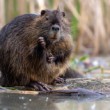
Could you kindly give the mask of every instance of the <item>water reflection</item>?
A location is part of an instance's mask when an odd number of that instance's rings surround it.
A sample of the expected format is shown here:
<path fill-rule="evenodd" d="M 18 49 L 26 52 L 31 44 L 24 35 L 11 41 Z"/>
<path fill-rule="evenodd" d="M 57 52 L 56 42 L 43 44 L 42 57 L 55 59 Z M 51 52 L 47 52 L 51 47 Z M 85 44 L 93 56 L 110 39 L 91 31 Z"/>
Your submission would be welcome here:
<path fill-rule="evenodd" d="M 109 100 L 110 102 L 110 100 L 106 98 L 107 99 L 97 99 L 97 98 L 93 100 L 87 99 L 85 99 L 85 100 L 79 97 L 79 99 L 77 96 L 77 98 L 70 96 L 72 97 L 64 96 L 66 97 L 60 96 L 61 97 L 57 96 L 44 96 L 30 95 L 14 94 L 0 93 L 0 110 L 101 110 L 105 109 L 106 106 L 106 110 L 110 110 Z"/>

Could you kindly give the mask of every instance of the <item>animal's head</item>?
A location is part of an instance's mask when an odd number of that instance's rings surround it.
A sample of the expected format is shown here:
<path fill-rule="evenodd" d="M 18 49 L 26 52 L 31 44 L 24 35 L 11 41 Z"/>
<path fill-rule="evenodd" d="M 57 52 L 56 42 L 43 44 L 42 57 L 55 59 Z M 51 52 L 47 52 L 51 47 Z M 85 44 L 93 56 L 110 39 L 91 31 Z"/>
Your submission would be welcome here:
<path fill-rule="evenodd" d="M 69 24 L 65 15 L 65 12 L 62 12 L 58 10 L 51 10 L 53 11 L 49 10 L 42 10 L 40 16 L 38 20 L 39 20 L 39 24 L 37 24 L 40 29 L 41 32 L 43 36 L 44 37 L 50 41 L 53 42 L 60 41 L 58 40 L 65 36 L 65 34 L 69 32 Z"/>

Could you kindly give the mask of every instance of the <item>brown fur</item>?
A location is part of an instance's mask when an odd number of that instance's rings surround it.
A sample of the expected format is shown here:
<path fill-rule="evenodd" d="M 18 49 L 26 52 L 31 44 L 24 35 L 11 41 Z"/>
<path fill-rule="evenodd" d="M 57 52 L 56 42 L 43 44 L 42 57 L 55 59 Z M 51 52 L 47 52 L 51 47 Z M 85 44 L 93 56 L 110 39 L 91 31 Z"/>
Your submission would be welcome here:
<path fill-rule="evenodd" d="M 64 71 L 68 68 L 68 64 L 72 51 L 73 47 L 72 42 L 72 38 L 71 40 L 69 25 L 67 20 L 64 16 L 63 18 L 62 12 L 61 12 L 57 10 L 52 11 L 46 10 L 46 12 L 44 11 L 46 13 L 41 12 L 41 15 L 27 14 L 20 16 L 17 17 L 8 24 L 5 26 L 3 28 L 0 32 L 0 68 L 2 72 L 2 85 L 5 86 L 19 86 L 23 85 L 24 86 L 31 82 L 32 81 L 38 81 L 43 82 L 48 84 L 52 82 L 55 78 L 64 73 Z M 57 22 L 61 29 L 60 30 L 60 34 L 57 35 L 58 39 L 56 40 L 51 40 L 50 27 Z M 43 36 L 46 42 L 46 49 L 42 49 L 38 44 L 38 38 Z M 56 58 L 54 62 L 51 63 L 47 63 L 46 58 L 48 56 L 49 52 Z M 47 16 L 49 20 L 45 20 Z"/>

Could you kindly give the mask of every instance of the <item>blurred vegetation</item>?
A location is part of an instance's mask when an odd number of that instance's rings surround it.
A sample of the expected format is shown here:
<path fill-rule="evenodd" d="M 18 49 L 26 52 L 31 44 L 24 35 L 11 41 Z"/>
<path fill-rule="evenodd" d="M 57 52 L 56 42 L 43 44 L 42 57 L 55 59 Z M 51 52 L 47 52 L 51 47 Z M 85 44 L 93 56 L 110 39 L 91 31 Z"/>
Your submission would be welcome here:
<path fill-rule="evenodd" d="M 73 15 L 71 17 L 71 27 L 72 35 L 74 40 L 77 40 L 78 32 L 79 34 L 78 26 L 78 22 L 77 18 Z M 80 13 L 80 5 L 79 0 L 75 0 L 77 1 L 75 3 L 77 12 Z"/>
<path fill-rule="evenodd" d="M 105 54 L 109 54 L 110 50 L 110 26 L 110 12 L 109 14 L 110 6 L 110 0 L 0 0 L 0 28 L 15 17 L 26 13 L 36 13 L 43 9 L 57 9 L 58 5 L 63 12 L 63 10 L 65 11 L 68 18 L 71 22 L 71 30 L 74 41 L 75 47 L 75 51 L 77 54 L 82 53 L 94 55 Z"/>

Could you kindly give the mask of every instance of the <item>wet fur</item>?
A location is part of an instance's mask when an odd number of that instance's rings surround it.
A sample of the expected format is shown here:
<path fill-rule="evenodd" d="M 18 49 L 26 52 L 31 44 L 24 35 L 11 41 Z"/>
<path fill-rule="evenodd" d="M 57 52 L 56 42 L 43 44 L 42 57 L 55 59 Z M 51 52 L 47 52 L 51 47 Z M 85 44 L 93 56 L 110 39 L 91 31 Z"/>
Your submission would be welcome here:
<path fill-rule="evenodd" d="M 52 82 L 55 78 L 64 73 L 67 67 L 68 69 L 68 64 L 70 57 L 72 53 L 73 46 L 72 45 L 72 39 L 71 39 L 69 26 L 66 18 L 64 18 L 60 15 L 56 16 L 58 17 L 53 20 L 54 23 L 58 22 L 61 27 L 62 27 L 61 34 L 62 37 L 59 40 L 54 43 L 52 43 L 48 37 L 49 36 L 48 32 L 51 25 L 52 25 L 48 20 L 48 23 L 45 19 L 46 14 L 43 16 L 31 14 L 24 14 L 26 15 L 19 16 L 17 17 L 8 24 L 5 26 L 3 28 L 0 32 L 0 68 L 2 72 L 2 77 L 1 84 L 4 86 L 24 86 L 31 82 L 32 81 L 38 81 L 43 82 L 48 84 Z M 45 38 L 46 44 L 46 49 L 42 49 L 42 48 L 38 43 L 37 41 L 40 36 Z M 47 63 L 46 58 L 48 56 L 49 52 L 52 53 L 56 60 L 52 63 Z M 55 13 L 50 11 L 47 13 L 52 15 L 50 17 L 52 20 L 52 16 L 55 17 L 53 13 Z M 63 18 L 63 21 L 59 21 L 62 20 Z"/>

